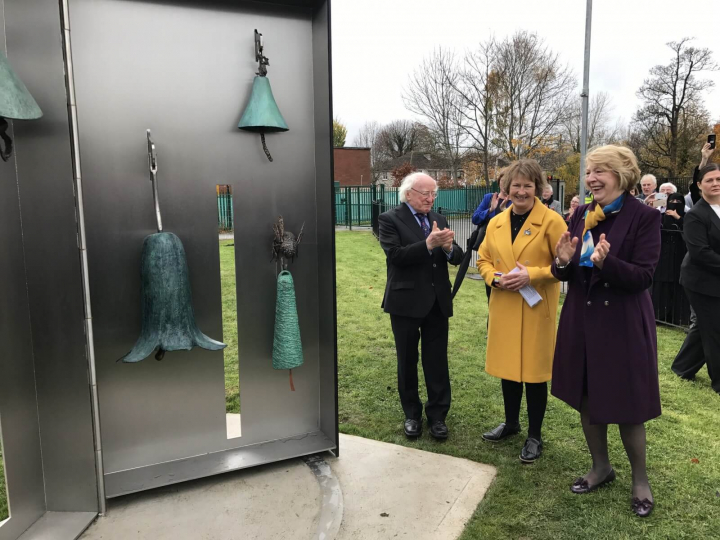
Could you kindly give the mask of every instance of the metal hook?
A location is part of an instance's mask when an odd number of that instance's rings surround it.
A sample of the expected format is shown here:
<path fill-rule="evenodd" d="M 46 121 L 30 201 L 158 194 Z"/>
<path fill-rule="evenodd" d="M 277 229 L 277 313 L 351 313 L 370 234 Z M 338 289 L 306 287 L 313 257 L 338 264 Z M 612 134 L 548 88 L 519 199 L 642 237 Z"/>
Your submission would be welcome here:
<path fill-rule="evenodd" d="M 257 75 L 264 77 L 267 75 L 267 70 L 266 66 L 269 66 L 269 59 L 263 54 L 264 48 L 262 34 L 255 29 L 254 31 L 255 39 L 255 43 L 256 61 L 259 62 L 259 66 Z"/>
<path fill-rule="evenodd" d="M 151 137 L 151 131 L 149 128 L 147 131 L 148 157 L 148 164 L 150 175 L 150 179 L 152 184 L 155 209 L 157 224 L 157 231 L 161 233 L 163 229 L 159 202 L 157 180 L 158 162 L 156 148 Z"/>

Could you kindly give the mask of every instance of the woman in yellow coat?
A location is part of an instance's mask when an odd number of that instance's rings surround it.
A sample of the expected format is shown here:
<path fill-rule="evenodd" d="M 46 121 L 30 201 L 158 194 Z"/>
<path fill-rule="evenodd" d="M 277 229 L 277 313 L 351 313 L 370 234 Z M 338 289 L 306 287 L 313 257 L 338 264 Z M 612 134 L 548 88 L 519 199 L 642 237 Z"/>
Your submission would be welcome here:
<path fill-rule="evenodd" d="M 559 283 L 550 272 L 557 244 L 567 227 L 562 217 L 556 212 L 545 207 L 539 199 L 546 184 L 539 164 L 534 160 L 525 159 L 513 163 L 505 171 L 503 190 L 508 194 L 513 206 L 489 221 L 484 240 L 480 248 L 477 266 L 486 283 L 493 287 L 489 304 L 489 323 L 486 360 L 486 373 L 502 379 L 506 421 L 482 436 L 485 440 L 496 442 L 520 432 L 519 414 L 525 382 L 529 423 L 528 436 L 520 455 L 521 461 L 530 463 L 539 458 L 542 452 L 541 429 L 547 402 L 547 383 L 551 378 L 556 331 L 556 318 L 560 289 Z M 526 285 L 532 286 L 542 298 L 532 308 L 519 292 Z"/>

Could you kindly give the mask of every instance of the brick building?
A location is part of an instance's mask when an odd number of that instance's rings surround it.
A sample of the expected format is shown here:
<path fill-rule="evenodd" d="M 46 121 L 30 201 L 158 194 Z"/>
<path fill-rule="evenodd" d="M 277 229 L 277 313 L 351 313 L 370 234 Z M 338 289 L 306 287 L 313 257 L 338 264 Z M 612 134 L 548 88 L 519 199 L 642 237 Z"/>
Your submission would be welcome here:
<path fill-rule="evenodd" d="M 370 156 L 370 148 L 354 147 L 334 148 L 334 180 L 341 186 L 369 186 L 372 181 L 372 176 Z"/>

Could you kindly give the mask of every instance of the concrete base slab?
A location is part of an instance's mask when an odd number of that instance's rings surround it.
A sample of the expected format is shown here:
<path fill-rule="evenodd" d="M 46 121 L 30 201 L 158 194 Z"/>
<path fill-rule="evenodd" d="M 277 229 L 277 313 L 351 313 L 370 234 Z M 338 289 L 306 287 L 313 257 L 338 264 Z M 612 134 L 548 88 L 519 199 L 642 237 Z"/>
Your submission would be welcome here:
<path fill-rule="evenodd" d="M 98 519 L 83 536 L 83 540 L 263 540 L 269 539 L 292 540 L 311 538 L 317 528 L 317 520 L 321 503 L 321 491 L 314 475 L 302 460 L 296 459 L 239 471 L 109 500 L 106 516 Z"/>
<path fill-rule="evenodd" d="M 496 475 L 496 468 L 467 460 L 347 435 L 340 435 L 341 458 L 327 460 L 340 481 L 344 500 L 344 515 L 338 538 L 343 540 L 408 538 L 414 540 L 453 540 L 459 537 Z"/>
<path fill-rule="evenodd" d="M 323 453 L 324 460 L 315 458 L 297 459 L 248 469 L 109 500 L 107 517 L 100 518 L 83 536 L 82 540 L 299 540 L 303 539 L 342 540 L 378 540 L 398 538 L 417 540 L 453 540 L 458 538 L 495 477 L 495 468 L 466 460 L 341 434 L 341 459 Z"/>

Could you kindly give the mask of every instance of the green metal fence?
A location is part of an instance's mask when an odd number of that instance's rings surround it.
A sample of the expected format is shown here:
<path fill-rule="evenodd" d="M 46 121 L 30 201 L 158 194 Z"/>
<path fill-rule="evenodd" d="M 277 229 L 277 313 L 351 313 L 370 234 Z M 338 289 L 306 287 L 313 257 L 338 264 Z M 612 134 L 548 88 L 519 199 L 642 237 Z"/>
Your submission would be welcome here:
<path fill-rule="evenodd" d="M 391 208 L 399 204 L 398 188 L 388 188 L 383 185 L 377 186 L 344 186 L 335 188 L 336 226 L 370 226 L 372 218 L 372 201 L 379 201 L 384 208 Z M 496 185 L 486 187 L 468 187 L 456 189 L 444 189 L 439 191 L 432 210 L 447 212 L 472 214 L 479 204 L 485 194 L 496 191 Z"/>

